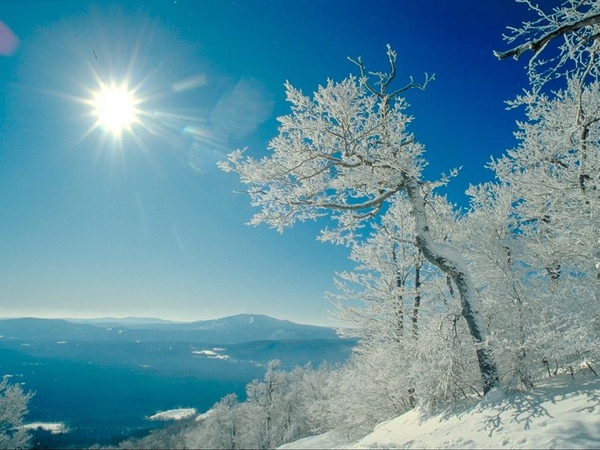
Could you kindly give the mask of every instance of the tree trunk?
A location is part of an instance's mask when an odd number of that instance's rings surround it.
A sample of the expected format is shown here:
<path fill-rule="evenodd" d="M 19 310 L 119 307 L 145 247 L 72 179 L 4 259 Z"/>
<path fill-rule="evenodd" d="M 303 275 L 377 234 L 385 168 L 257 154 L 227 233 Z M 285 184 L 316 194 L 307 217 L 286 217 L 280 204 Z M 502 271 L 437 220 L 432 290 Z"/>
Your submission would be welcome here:
<path fill-rule="evenodd" d="M 421 256 L 421 252 L 419 252 L 419 260 L 415 267 L 415 294 L 414 301 L 412 318 L 413 328 L 413 336 L 418 339 L 418 316 L 421 300 L 421 290 L 420 292 L 421 282 L 420 276 L 421 274 L 421 270 L 423 263 Z"/>
<path fill-rule="evenodd" d="M 404 316 L 403 299 L 403 295 L 399 293 L 397 300 L 397 304 L 394 311 L 396 319 L 396 335 L 395 337 L 397 342 L 401 342 L 403 337 L 404 329 Z M 392 255 L 394 263 L 394 267 L 396 271 L 396 287 L 401 288 L 403 287 L 403 279 L 400 271 L 398 268 L 398 263 L 396 254 L 395 243 L 392 249 Z"/>
<path fill-rule="evenodd" d="M 412 176 L 405 174 L 404 186 L 409 200 L 413 209 L 415 220 L 415 232 L 417 245 L 427 260 L 439 268 L 454 281 L 460 296 L 462 315 L 466 321 L 471 336 L 477 347 L 476 353 L 483 384 L 484 395 L 494 387 L 499 385 L 499 381 L 497 367 L 489 349 L 483 347 L 485 337 L 483 320 L 475 307 L 479 297 L 472 282 L 468 268 L 461 254 L 455 248 L 442 244 L 436 243 L 431 236 L 425 208 L 425 202 L 420 190 L 419 182 Z"/>

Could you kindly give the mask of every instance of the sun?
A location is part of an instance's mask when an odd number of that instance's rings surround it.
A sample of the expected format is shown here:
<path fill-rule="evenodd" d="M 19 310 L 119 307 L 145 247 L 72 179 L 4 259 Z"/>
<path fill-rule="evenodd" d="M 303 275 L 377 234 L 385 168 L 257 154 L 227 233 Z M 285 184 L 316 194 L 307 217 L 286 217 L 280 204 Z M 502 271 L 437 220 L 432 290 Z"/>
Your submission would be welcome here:
<path fill-rule="evenodd" d="M 133 84 L 132 77 L 128 74 L 120 78 L 108 76 L 104 79 L 94 68 L 90 67 L 90 71 L 96 84 L 92 87 L 82 86 L 83 96 L 69 96 L 68 98 L 84 106 L 87 110 L 84 114 L 86 121 L 91 118 L 91 122 L 76 142 L 81 143 L 93 134 L 98 134 L 100 147 L 104 149 L 112 148 L 121 150 L 130 146 L 132 140 L 137 145 L 143 145 L 143 135 L 151 129 L 152 113 L 148 111 L 149 102 L 154 98 L 143 94 L 147 77 Z"/>
<path fill-rule="evenodd" d="M 103 85 L 96 91 L 92 95 L 91 103 L 93 114 L 96 118 L 95 128 L 100 128 L 116 137 L 120 137 L 124 131 L 131 132 L 133 126 L 139 122 L 139 110 L 136 108 L 140 101 L 136 97 L 134 91 L 129 89 L 126 84 L 119 85 L 115 84 Z"/>

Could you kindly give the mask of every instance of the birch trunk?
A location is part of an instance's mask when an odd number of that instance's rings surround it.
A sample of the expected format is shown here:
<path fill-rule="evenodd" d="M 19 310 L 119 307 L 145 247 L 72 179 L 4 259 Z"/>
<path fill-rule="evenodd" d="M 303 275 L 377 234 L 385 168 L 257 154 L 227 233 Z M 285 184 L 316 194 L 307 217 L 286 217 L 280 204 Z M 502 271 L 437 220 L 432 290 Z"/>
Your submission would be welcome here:
<path fill-rule="evenodd" d="M 417 180 L 406 173 L 404 185 L 408 198 L 412 206 L 415 220 L 415 232 L 417 245 L 427 260 L 439 268 L 453 280 L 460 295 L 461 307 L 461 313 L 466 321 L 469 331 L 477 349 L 476 353 L 483 384 L 484 395 L 494 387 L 499 385 L 498 372 L 496 364 L 489 349 L 484 347 L 485 333 L 484 322 L 477 308 L 478 296 L 471 278 L 470 273 L 462 255 L 454 248 L 434 241 L 431 235 L 425 208 L 425 202 Z"/>

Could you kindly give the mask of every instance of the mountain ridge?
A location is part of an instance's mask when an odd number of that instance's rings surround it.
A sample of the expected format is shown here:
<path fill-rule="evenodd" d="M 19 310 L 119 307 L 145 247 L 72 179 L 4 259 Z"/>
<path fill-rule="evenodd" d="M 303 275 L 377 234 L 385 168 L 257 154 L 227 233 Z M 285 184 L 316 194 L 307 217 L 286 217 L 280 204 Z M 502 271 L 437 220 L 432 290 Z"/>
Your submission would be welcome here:
<path fill-rule="evenodd" d="M 147 325 L 165 324 L 166 325 L 194 325 L 196 326 L 214 324 L 220 324 L 228 322 L 237 322 L 251 324 L 256 320 L 262 321 L 266 320 L 282 324 L 289 324 L 320 328 L 334 328 L 329 326 L 303 323 L 277 318 L 264 314 L 242 313 L 233 315 L 225 316 L 214 319 L 202 319 L 187 321 L 171 320 L 152 317 L 135 316 L 117 317 L 110 316 L 94 318 L 58 318 L 58 320 L 64 320 L 75 323 L 108 324 Z"/>
<path fill-rule="evenodd" d="M 118 332 L 123 340 L 145 340 L 151 335 L 153 340 L 229 344 L 235 344 L 255 341 L 284 340 L 340 339 L 334 328 L 314 325 L 299 324 L 288 320 L 278 319 L 262 314 L 240 314 L 221 318 L 188 322 L 179 322 L 143 317 L 75 319 L 52 319 L 31 317 L 0 319 L 0 334 L 15 339 L 61 340 L 76 339 L 112 339 L 112 333 Z"/>

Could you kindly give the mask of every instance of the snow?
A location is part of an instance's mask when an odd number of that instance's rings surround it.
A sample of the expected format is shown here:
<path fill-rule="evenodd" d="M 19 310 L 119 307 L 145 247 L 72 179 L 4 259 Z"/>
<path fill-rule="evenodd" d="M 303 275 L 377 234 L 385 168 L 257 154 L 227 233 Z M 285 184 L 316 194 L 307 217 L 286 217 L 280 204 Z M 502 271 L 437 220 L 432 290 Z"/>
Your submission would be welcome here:
<path fill-rule="evenodd" d="M 341 448 L 346 448 L 348 442 L 341 435 L 333 431 L 332 431 L 316 436 L 301 439 L 291 443 L 285 444 L 277 448 L 280 449 L 290 449 L 294 450 L 309 449 L 318 449 Z"/>
<path fill-rule="evenodd" d="M 546 448 L 550 449 L 567 448 L 600 448 L 600 377 L 585 376 L 575 379 L 564 376 L 539 381 L 538 386 L 528 393 L 495 394 L 484 402 L 473 400 L 456 404 L 428 412 L 418 409 L 410 411 L 396 418 L 378 425 L 372 433 L 351 444 L 331 433 L 304 439 L 286 445 L 280 448 Z"/>
<path fill-rule="evenodd" d="M 65 424 L 63 423 L 38 422 L 37 422 L 33 422 L 28 424 L 23 425 L 22 428 L 26 430 L 31 430 L 42 429 L 51 433 L 52 434 L 57 434 L 66 433 L 69 431 Z"/>
<path fill-rule="evenodd" d="M 212 350 L 196 350 L 191 353 L 198 355 L 205 356 L 212 359 L 220 359 L 224 360 L 229 359 L 229 356 L 225 355 L 221 355 L 216 352 L 225 350 L 221 348 L 215 348 Z"/>
<path fill-rule="evenodd" d="M 195 415 L 197 412 L 195 408 L 180 408 L 164 411 L 160 411 L 153 415 L 147 418 L 150 420 L 159 420 L 163 421 L 168 420 L 180 420 L 189 418 Z"/>
<path fill-rule="evenodd" d="M 505 399 L 506 397 L 504 390 L 496 386 L 491 389 L 484 397 L 481 402 L 483 406 L 490 406 L 500 401 Z"/>
<path fill-rule="evenodd" d="M 198 415 L 195 419 L 198 422 L 202 421 L 206 419 L 213 414 L 214 414 L 214 410 L 212 408 L 204 413 Z"/>

